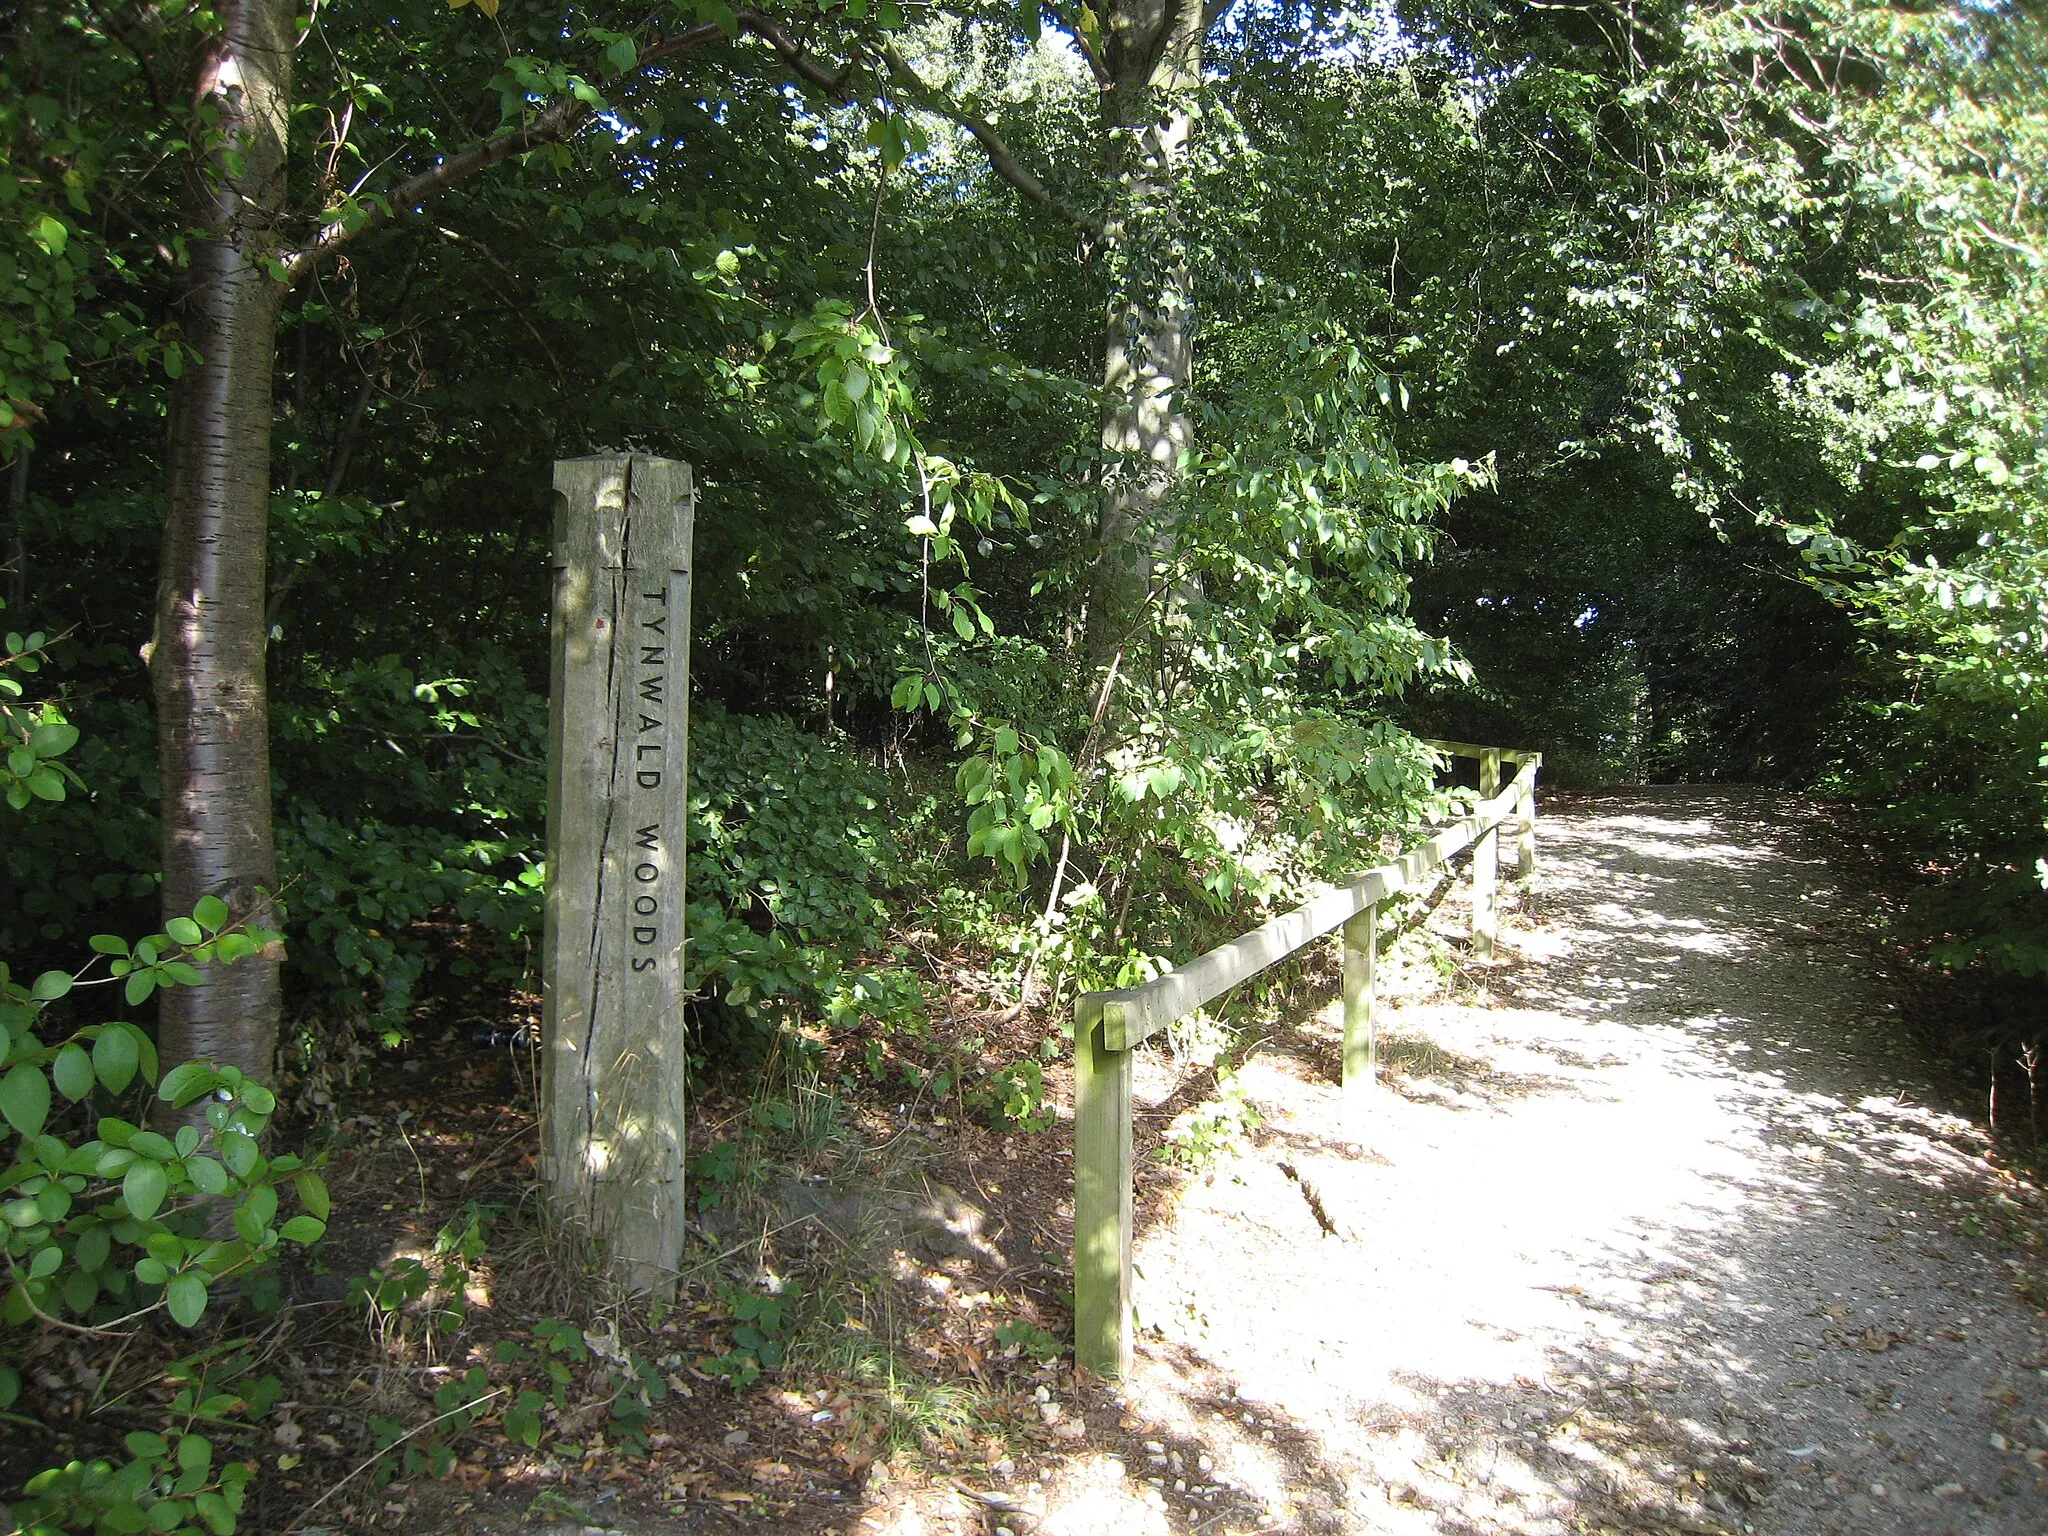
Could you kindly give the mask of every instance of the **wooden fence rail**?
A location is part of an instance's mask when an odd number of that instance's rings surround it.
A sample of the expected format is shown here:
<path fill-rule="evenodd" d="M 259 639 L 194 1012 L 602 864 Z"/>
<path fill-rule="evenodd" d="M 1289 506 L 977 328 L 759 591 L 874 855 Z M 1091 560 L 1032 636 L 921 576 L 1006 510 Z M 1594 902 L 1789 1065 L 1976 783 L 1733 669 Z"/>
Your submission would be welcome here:
<path fill-rule="evenodd" d="M 1473 849 L 1473 951 L 1481 959 L 1492 956 L 1497 932 L 1498 843 L 1503 826 L 1514 836 L 1513 874 L 1524 878 L 1534 871 L 1535 781 L 1542 757 L 1538 753 L 1431 740 L 1438 753 L 1479 759 L 1481 797 L 1471 813 L 1439 829 L 1417 848 L 1335 886 L 1323 887 L 1299 907 L 1143 986 L 1082 995 L 1075 1011 L 1075 1290 L 1077 1362 L 1102 1376 L 1126 1375 L 1131 1360 L 1132 1140 L 1132 1052 L 1149 1037 L 1335 928 L 1342 928 L 1343 1084 L 1347 1113 L 1356 1116 L 1375 1083 L 1374 984 L 1379 908 L 1389 898 L 1418 887 L 1432 871 Z M 1505 789 L 1500 783 L 1503 764 L 1516 769 Z"/>

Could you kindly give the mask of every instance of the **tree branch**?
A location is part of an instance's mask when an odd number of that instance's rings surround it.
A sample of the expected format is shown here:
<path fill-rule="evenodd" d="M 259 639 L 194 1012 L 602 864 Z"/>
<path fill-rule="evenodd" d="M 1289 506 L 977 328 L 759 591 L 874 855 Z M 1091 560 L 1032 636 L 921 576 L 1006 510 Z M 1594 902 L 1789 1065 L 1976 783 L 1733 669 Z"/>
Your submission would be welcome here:
<path fill-rule="evenodd" d="M 828 96 L 837 100 L 843 96 L 846 84 L 854 66 L 851 61 L 835 74 L 827 69 L 790 37 L 774 19 L 757 10 L 743 9 L 733 13 L 740 30 L 758 36 L 768 43 L 788 69 Z"/>
<path fill-rule="evenodd" d="M 367 232 L 388 225 L 405 212 L 478 173 L 547 143 L 565 141 L 579 131 L 594 113 L 589 102 L 570 95 L 554 102 L 530 121 L 485 138 L 394 186 L 364 215 L 353 221 L 330 216 L 307 245 L 287 255 L 283 264 L 287 286 L 294 285 L 327 258 Z M 880 52 L 891 76 L 929 110 L 958 124 L 980 143 L 994 172 L 1031 201 L 1051 210 L 1085 231 L 1090 223 L 1059 200 L 1016 156 L 988 122 L 925 84 L 891 45 L 884 44 Z M 791 72 L 830 98 L 842 99 L 857 58 L 835 72 L 826 68 L 769 15 L 751 8 L 734 11 L 736 33 L 761 37 Z M 737 35 L 716 23 L 705 23 L 653 42 L 641 52 L 632 74 L 638 76 L 677 53 Z"/>
<path fill-rule="evenodd" d="M 592 114 L 590 103 L 569 95 L 551 104 L 531 121 L 483 139 L 392 188 L 369 215 L 357 223 L 330 218 L 311 243 L 285 260 L 286 284 L 295 284 L 323 260 L 366 232 L 392 222 L 400 214 L 476 174 L 546 143 L 564 141 L 578 131 Z M 724 39 L 729 35 L 716 24 L 702 24 L 651 44 L 640 54 L 634 73 L 639 74 L 678 52 Z"/>
<path fill-rule="evenodd" d="M 965 129 L 982 147 L 993 172 L 1030 201 L 1048 209 L 1084 231 L 1093 230 L 1090 223 L 1053 194 L 1038 177 L 1025 167 L 995 129 L 984 119 L 928 85 L 902 57 L 893 44 L 884 44 L 879 52 L 891 76 L 921 106 Z"/>
<path fill-rule="evenodd" d="M 399 183 L 383 197 L 381 206 L 359 221 L 329 220 L 311 243 L 285 262 L 287 282 L 293 285 L 326 258 L 368 231 L 390 223 L 399 215 L 469 177 L 543 144 L 568 138 L 590 114 L 588 103 L 574 97 L 563 97 L 526 124 L 500 132 Z"/>

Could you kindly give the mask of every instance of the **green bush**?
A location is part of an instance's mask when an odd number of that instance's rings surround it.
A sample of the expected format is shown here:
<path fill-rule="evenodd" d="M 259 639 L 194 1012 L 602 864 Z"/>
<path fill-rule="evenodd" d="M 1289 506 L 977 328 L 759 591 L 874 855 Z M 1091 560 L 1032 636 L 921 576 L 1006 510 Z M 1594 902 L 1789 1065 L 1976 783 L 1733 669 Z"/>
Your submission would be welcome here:
<path fill-rule="evenodd" d="M 206 897 L 191 914 L 132 944 L 105 934 L 92 939 L 98 958 L 76 973 L 50 970 L 23 985 L 0 963 L 0 1214 L 10 1286 L 0 1298 L 0 1417 L 7 1417 L 21 1394 L 24 1345 L 45 1326 L 119 1330 L 162 1311 L 182 1330 L 197 1327 L 223 1283 L 246 1280 L 272 1264 L 282 1244 L 311 1244 L 324 1236 L 330 1198 L 319 1175 L 293 1154 L 265 1155 L 260 1141 L 276 1102 L 271 1091 L 231 1068 L 190 1061 L 158 1077 L 155 1049 L 146 1033 L 124 1020 L 53 1029 L 54 1010 L 83 986 L 118 983 L 131 1007 L 161 987 L 203 984 L 201 966 L 245 959 L 278 935 L 229 923 L 226 905 Z M 219 1459 L 221 1431 L 264 1412 L 277 1395 L 276 1378 L 253 1379 L 232 1351 L 208 1350 L 162 1367 L 175 1389 L 157 1424 L 126 1435 L 127 1461 L 77 1460 L 34 1476 L 10 1516 L 25 1532 L 232 1533 L 254 1465 Z M 181 1111 L 203 1103 L 203 1113 L 161 1133 L 140 1124 L 150 1097 Z M 302 1210 L 283 1217 L 280 1198 L 289 1191 Z"/>

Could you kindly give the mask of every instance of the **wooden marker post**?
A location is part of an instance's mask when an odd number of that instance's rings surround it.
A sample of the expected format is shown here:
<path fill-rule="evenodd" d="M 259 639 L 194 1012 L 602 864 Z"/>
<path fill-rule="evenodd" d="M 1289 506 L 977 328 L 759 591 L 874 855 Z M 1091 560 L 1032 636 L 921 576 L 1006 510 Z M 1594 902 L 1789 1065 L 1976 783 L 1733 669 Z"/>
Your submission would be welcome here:
<path fill-rule="evenodd" d="M 1132 1256 L 1133 1222 L 1132 1052 L 1109 1047 L 1100 1001 L 1085 996 L 1077 1007 L 1075 1021 L 1075 1198 L 1074 1205 L 1075 1339 L 1077 1363 L 1101 1376 L 1120 1379 L 1128 1374 L 1132 1360 Z"/>
<path fill-rule="evenodd" d="M 1378 907 L 1375 903 L 1343 923 L 1341 981 L 1344 1031 L 1342 1053 L 1342 1085 L 1346 1117 L 1354 1130 L 1376 1084 L 1375 981 Z"/>
<path fill-rule="evenodd" d="M 590 1233 L 610 1254 L 617 1276 L 630 1292 L 671 1294 L 685 1241 L 683 947 L 690 575 L 694 501 L 689 465 L 636 454 L 556 461 L 547 881 L 543 951 L 543 1172 L 557 1217 Z"/>
<path fill-rule="evenodd" d="M 1498 827 L 1485 832 L 1475 845 L 1473 857 L 1472 945 L 1475 958 L 1489 961 L 1495 953 L 1498 925 Z M 1502 757 L 1499 749 L 1488 748 L 1482 754 L 1480 760 L 1480 798 L 1482 803 L 1499 794 Z"/>

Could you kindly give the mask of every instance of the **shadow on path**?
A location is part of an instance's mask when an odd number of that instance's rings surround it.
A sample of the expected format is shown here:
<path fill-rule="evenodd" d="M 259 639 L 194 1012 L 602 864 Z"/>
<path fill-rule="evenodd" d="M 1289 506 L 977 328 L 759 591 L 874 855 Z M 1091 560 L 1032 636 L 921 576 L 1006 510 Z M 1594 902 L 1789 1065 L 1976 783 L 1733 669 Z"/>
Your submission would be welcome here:
<path fill-rule="evenodd" d="M 1543 821 L 1540 878 L 1504 934 L 1504 959 L 1453 996 L 1419 996 L 1387 1011 L 1389 1076 L 1356 1147 L 1345 1140 L 1332 1081 L 1334 1019 L 1306 1019 L 1240 1074 L 1269 1123 L 1259 1145 L 1155 1207 L 1138 1246 L 1141 1364 L 1126 1396 L 1136 1455 L 1077 1454 L 1049 1488 L 1036 1525 L 1047 1532 L 1752 1532 L 1807 1536 L 2036 1536 L 2048 1528 L 2048 1338 L 2013 1282 L 2041 1262 L 2039 1194 L 1992 1171 L 1973 1125 L 1926 1107 L 1926 1076 L 1877 992 L 1855 918 L 1821 855 L 1824 823 L 1800 802 L 1741 791 L 1678 789 L 1583 798 Z"/>

